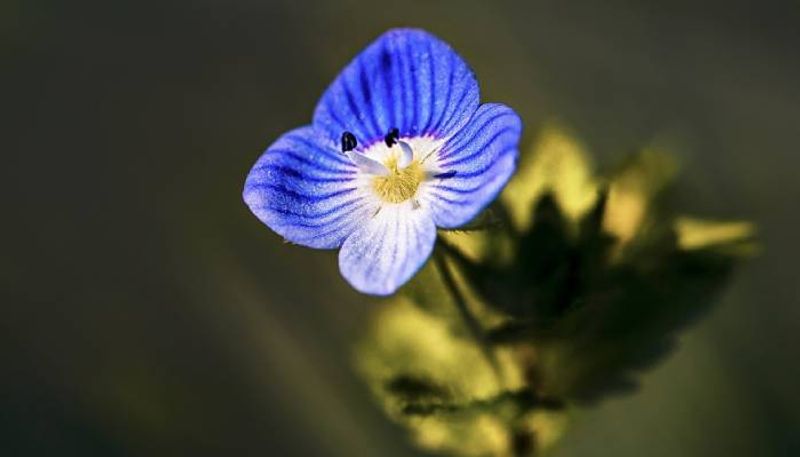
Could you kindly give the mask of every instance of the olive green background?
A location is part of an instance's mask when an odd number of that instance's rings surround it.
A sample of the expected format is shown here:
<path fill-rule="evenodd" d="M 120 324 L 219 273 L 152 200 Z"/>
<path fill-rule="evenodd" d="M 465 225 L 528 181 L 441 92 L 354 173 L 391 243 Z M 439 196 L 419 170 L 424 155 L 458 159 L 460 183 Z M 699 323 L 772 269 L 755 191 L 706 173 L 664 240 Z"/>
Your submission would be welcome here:
<path fill-rule="evenodd" d="M 797 2 L 493 1 L 323 1 L 319 0 L 79 1 L 8 0 L 0 6 L 0 39 L 3 125 L 0 284 L 0 455 L 110 456 L 241 455 L 416 456 L 400 429 L 388 424 L 352 370 L 351 349 L 374 303 L 351 290 L 338 275 L 335 254 L 286 245 L 248 213 L 239 196 L 245 175 L 261 151 L 282 132 L 309 121 L 317 98 L 343 65 L 373 38 L 391 26 L 419 26 L 449 41 L 474 67 L 482 86 L 482 100 L 511 104 L 526 122 L 524 146 L 531 144 L 543 122 L 555 120 L 572 128 L 589 148 L 602 172 L 642 145 L 657 144 L 681 157 L 683 172 L 671 199 L 676 208 L 701 217 L 754 220 L 759 226 L 762 253 L 741 268 L 711 313 L 682 335 L 680 347 L 663 363 L 643 375 L 641 390 L 579 413 L 555 456 L 789 456 L 800 455 L 800 289 L 798 225 L 800 146 L 800 7 Z"/>

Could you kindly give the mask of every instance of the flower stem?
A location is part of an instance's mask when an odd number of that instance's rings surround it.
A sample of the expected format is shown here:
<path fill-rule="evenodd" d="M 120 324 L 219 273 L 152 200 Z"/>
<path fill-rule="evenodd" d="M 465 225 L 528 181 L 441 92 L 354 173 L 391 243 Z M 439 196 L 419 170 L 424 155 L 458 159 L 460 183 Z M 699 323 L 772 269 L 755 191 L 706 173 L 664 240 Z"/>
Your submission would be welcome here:
<path fill-rule="evenodd" d="M 496 355 L 486 334 L 480 323 L 468 307 L 466 299 L 458 285 L 447 261 L 447 256 L 443 249 L 436 249 L 434 257 L 439 271 L 440 271 L 444 284 L 450 292 L 458 311 L 468 330 L 475 340 L 484 356 L 492 368 L 498 380 L 502 383 L 503 377 Z"/>

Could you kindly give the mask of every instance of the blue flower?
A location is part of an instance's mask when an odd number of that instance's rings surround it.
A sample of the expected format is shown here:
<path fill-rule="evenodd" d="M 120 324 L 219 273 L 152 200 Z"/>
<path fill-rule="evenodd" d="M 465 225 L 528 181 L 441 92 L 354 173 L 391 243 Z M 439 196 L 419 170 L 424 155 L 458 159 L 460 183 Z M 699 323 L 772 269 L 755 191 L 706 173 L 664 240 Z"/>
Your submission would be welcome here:
<path fill-rule="evenodd" d="M 522 122 L 513 110 L 501 104 L 479 104 L 479 86 L 471 69 L 447 44 L 423 30 L 395 29 L 383 34 L 348 65 L 324 93 L 314 112 L 312 124 L 286 132 L 259 158 L 247 177 L 242 197 L 251 210 L 262 222 L 290 242 L 318 249 L 340 248 L 339 265 L 342 275 L 356 290 L 373 295 L 391 295 L 417 272 L 432 253 L 437 227 L 449 229 L 464 225 L 481 212 L 499 193 L 515 170 Z"/>

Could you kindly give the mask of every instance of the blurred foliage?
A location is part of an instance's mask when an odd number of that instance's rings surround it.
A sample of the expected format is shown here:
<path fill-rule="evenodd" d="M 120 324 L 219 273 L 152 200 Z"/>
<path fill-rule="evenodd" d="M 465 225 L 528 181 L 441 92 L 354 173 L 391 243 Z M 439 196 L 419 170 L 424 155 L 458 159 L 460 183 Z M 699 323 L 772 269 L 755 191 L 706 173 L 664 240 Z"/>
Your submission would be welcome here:
<path fill-rule="evenodd" d="M 675 332 L 709 309 L 737 262 L 754 252 L 754 227 L 751 223 L 711 221 L 673 214 L 663 198 L 679 167 L 672 155 L 647 149 L 633 155 L 608 177 L 596 177 L 584 146 L 560 126 L 549 125 L 544 130 L 497 203 L 467 229 L 442 233 L 433 260 L 401 293 L 378 308 L 367 333 L 356 349 L 356 364 L 389 416 L 409 429 L 415 443 L 427 450 L 465 456 L 521 456 L 545 453 L 564 432 L 573 406 L 590 404 L 610 395 L 636 389 L 636 373 L 658 362 L 675 346 Z"/>

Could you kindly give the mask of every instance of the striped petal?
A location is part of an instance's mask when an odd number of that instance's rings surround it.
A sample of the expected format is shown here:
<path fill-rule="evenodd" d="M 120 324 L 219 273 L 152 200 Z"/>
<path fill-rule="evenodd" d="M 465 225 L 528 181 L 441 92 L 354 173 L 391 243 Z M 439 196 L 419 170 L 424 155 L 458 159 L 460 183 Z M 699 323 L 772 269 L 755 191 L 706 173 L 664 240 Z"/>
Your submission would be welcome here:
<path fill-rule="evenodd" d="M 348 65 L 325 92 L 316 109 L 313 121 L 314 127 L 326 132 L 330 139 L 340 138 L 344 131 L 352 131 L 360 145 L 368 145 L 382 140 L 390 129 L 398 128 L 402 137 L 433 135 L 444 139 L 465 125 L 478 107 L 479 89 L 474 75 L 465 62 L 447 44 L 425 31 L 413 29 L 394 29 L 384 34 L 369 46 Z"/>
<path fill-rule="evenodd" d="M 437 226 L 444 228 L 456 228 L 468 222 L 480 213 L 487 205 L 493 201 L 505 185 L 515 169 L 518 156 L 518 145 L 522 129 L 521 120 L 513 110 L 501 104 L 485 104 L 480 106 L 471 121 L 444 145 L 439 153 L 436 166 L 441 170 L 438 178 L 425 184 L 424 200 L 431 208 Z"/>
<path fill-rule="evenodd" d="M 343 276 L 353 287 L 363 293 L 375 295 L 388 295 L 393 293 L 416 273 L 431 254 L 436 236 L 436 229 L 430 214 L 422 208 L 415 208 L 411 201 L 399 204 L 385 206 L 368 222 L 359 227 L 344 243 L 339 254 L 339 266 Z"/>
<path fill-rule="evenodd" d="M 314 248 L 326 249 L 339 247 L 346 238 L 377 209 L 377 205 L 358 184 L 357 169 L 349 159 L 338 151 L 334 142 L 320 141 L 323 136 L 309 125 L 289 132 L 280 137 L 258 160 L 247 177 L 243 193 L 244 200 L 254 214 L 265 224 L 290 242 Z"/>

